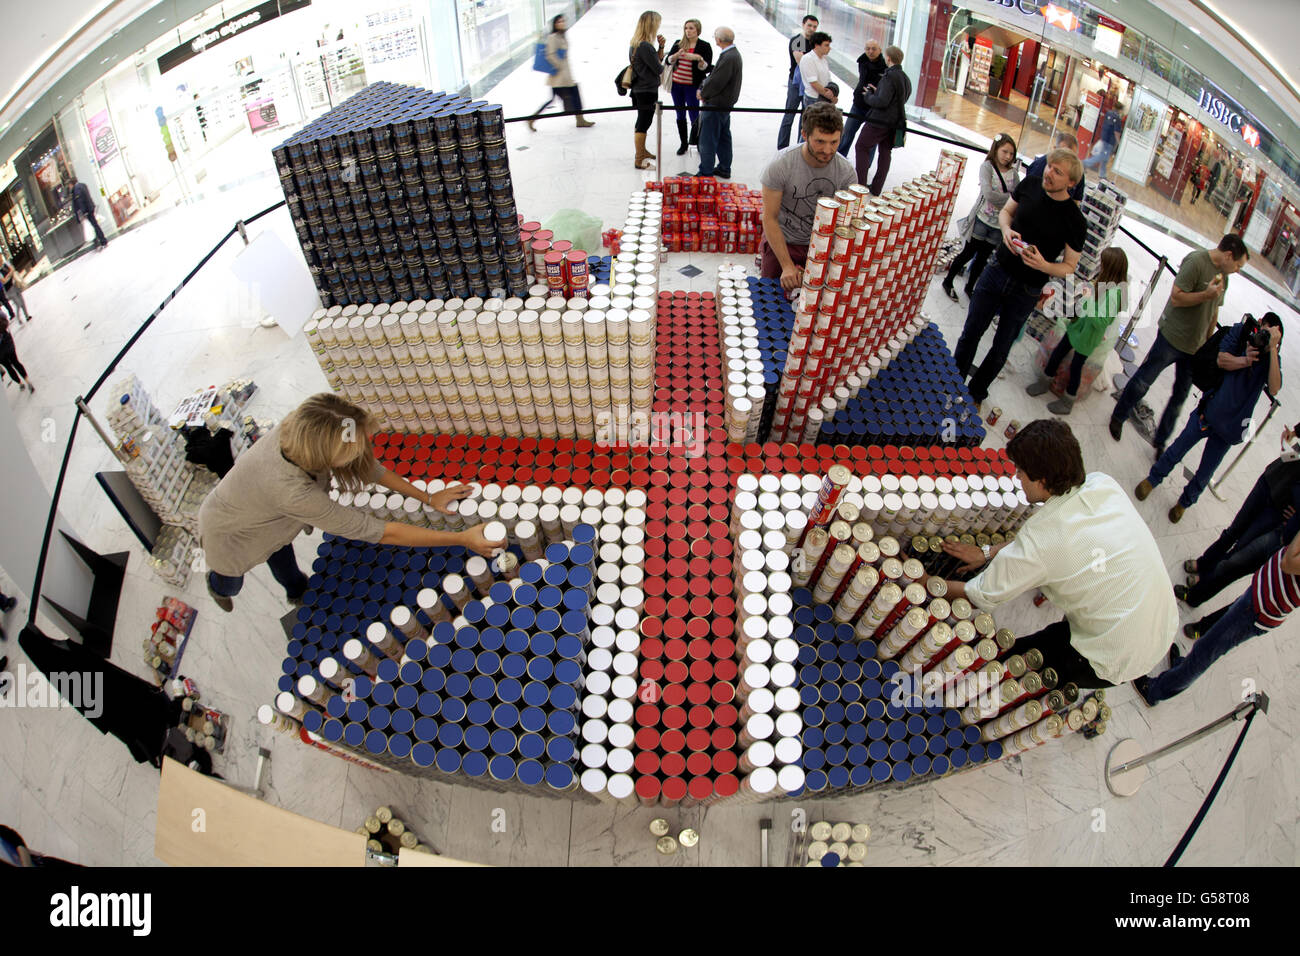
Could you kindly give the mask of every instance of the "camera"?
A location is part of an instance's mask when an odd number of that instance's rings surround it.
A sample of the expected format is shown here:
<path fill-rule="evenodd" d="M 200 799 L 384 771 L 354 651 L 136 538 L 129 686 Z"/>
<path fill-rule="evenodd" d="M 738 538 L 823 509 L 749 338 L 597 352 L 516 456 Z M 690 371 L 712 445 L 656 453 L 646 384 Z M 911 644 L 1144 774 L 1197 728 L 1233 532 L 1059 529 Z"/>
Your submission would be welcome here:
<path fill-rule="evenodd" d="M 1272 340 L 1271 334 L 1261 322 L 1249 313 L 1244 316 L 1245 326 L 1244 332 L 1247 348 L 1253 348 L 1259 352 L 1264 353 L 1270 348 Z"/>

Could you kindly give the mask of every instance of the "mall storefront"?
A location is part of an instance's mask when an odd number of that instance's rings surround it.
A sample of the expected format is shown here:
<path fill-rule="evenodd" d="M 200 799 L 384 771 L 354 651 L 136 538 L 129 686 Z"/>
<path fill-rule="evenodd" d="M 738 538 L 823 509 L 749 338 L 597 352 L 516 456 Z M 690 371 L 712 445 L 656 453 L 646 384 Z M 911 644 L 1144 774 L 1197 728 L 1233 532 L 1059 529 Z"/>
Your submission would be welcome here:
<path fill-rule="evenodd" d="M 1240 77 L 1208 77 L 1172 52 L 1189 53 L 1199 34 L 1179 23 L 1157 41 L 1077 0 L 1045 3 L 1022 0 L 832 0 L 751 0 L 780 30 L 793 34 L 805 12 L 814 12 L 833 39 L 831 60 L 841 76 L 856 76 L 855 60 L 867 38 L 900 46 L 915 90 L 912 106 L 925 118 L 989 140 L 1002 132 L 1013 137 L 1026 160 L 1048 150 L 1059 132 L 1075 136 L 1081 159 L 1106 151 L 1107 161 L 1093 160 L 1087 175 L 1094 181 L 1103 169 L 1129 196 L 1134 209 L 1158 224 L 1182 233 L 1191 230 L 1210 241 L 1229 231 L 1239 231 L 1257 254 L 1272 235 L 1291 235 L 1278 225 L 1288 201 L 1300 206 L 1300 163 L 1279 139 L 1223 91 Z M 1300 292 L 1300 260 L 1284 256 L 1285 269 L 1267 258 L 1292 292 Z"/>
<path fill-rule="evenodd" d="M 527 55 L 549 19 L 562 12 L 576 19 L 594 0 L 414 0 L 408 3 L 374 0 L 271 0 L 256 4 L 214 6 L 137 51 L 127 52 L 111 70 L 68 102 L 0 171 L 0 242 L 6 255 L 26 271 L 43 262 L 51 265 L 80 248 L 85 238 L 69 203 L 72 177 L 85 181 L 97 198 L 100 224 L 110 235 L 152 213 L 272 170 L 270 147 L 368 84 L 380 80 L 440 89 L 483 89 Z"/>

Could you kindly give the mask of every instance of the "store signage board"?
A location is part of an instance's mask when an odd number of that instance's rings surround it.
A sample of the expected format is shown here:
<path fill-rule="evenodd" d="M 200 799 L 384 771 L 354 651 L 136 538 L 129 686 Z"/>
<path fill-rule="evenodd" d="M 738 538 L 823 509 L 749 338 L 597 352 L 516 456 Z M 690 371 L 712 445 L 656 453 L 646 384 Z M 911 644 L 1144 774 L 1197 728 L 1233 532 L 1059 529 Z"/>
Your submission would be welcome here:
<path fill-rule="evenodd" d="M 1105 16 L 1099 15 L 1094 42 L 1094 51 L 1115 57 L 1119 56 L 1125 29 L 1124 25 Z"/>
<path fill-rule="evenodd" d="M 1112 169 L 1114 173 L 1139 182 L 1145 183 L 1157 148 L 1162 120 L 1169 105 L 1142 87 L 1136 87 L 1121 141 Z"/>
<path fill-rule="evenodd" d="M 1077 16 L 1067 9 L 1054 3 L 1038 3 L 1031 0 L 989 0 L 994 4 L 1025 16 L 1044 18 L 1047 24 L 1067 32 L 1074 32 L 1078 30 L 1080 22 Z"/>
<path fill-rule="evenodd" d="M 98 165 L 102 167 L 118 153 L 118 145 L 107 108 L 87 120 L 86 124 L 93 152 Z"/>
<path fill-rule="evenodd" d="M 1261 127 L 1247 122 L 1242 108 L 1214 86 L 1202 86 L 1199 92 L 1197 104 L 1199 108 L 1205 110 L 1210 117 L 1226 126 L 1234 133 L 1238 135 L 1249 145 L 1259 149 L 1261 145 Z"/>
<path fill-rule="evenodd" d="M 160 73 L 165 73 L 212 47 L 248 30 L 286 14 L 310 5 L 311 0 L 267 0 L 261 4 L 228 19 L 159 57 L 157 61 Z"/>

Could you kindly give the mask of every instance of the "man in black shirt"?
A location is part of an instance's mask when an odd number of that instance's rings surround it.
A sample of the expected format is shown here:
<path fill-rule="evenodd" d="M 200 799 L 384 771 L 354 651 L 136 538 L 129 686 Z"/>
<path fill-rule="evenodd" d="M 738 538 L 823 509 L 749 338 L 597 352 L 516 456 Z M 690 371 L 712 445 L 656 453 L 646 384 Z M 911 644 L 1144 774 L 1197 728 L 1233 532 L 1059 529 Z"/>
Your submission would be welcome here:
<path fill-rule="evenodd" d="M 1057 149 L 1048 154 L 1043 179 L 1027 178 L 1018 185 L 998 216 L 1003 239 L 997 255 L 982 274 L 972 294 L 967 318 L 953 356 L 962 375 L 970 375 L 978 344 L 995 314 L 1000 316 L 992 347 L 970 380 L 970 394 L 980 404 L 986 399 L 989 386 L 1005 363 L 1011 349 L 1049 278 L 1063 278 L 1075 272 L 1087 232 L 1086 220 L 1070 196 L 1070 188 L 1082 178 L 1082 164 L 1071 151 Z"/>
<path fill-rule="evenodd" d="M 811 49 L 810 40 L 819 25 L 817 16 L 807 15 L 802 20 L 802 32 L 791 37 L 788 44 L 789 68 L 784 115 L 779 129 L 777 150 L 786 149 L 790 144 L 790 138 L 795 116 L 794 111 L 798 109 L 803 100 L 802 80 L 798 72 L 798 65 L 803 55 Z"/>
<path fill-rule="evenodd" d="M 91 224 L 95 237 L 95 245 L 98 250 L 104 248 L 109 243 L 97 221 L 95 205 L 90 192 L 86 184 L 74 179 L 72 193 L 72 204 L 73 210 L 79 220 L 87 218 Z"/>

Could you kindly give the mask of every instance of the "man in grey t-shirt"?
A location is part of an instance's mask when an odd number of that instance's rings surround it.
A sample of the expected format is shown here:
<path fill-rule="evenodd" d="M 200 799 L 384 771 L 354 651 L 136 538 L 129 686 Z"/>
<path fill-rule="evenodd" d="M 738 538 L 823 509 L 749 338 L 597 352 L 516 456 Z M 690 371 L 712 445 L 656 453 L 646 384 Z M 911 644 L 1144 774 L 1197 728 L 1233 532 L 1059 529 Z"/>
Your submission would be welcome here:
<path fill-rule="evenodd" d="M 764 209 L 763 214 L 762 277 L 780 278 L 783 289 L 792 290 L 801 285 L 803 268 L 818 200 L 848 187 L 856 181 L 855 167 L 837 151 L 843 125 L 841 112 L 829 103 L 817 103 L 805 108 L 802 124 L 804 143 L 780 151 L 761 174 Z"/>

